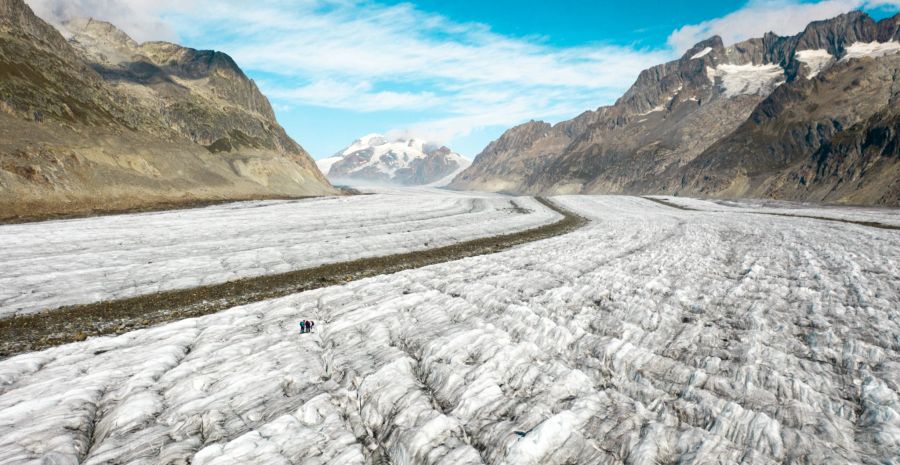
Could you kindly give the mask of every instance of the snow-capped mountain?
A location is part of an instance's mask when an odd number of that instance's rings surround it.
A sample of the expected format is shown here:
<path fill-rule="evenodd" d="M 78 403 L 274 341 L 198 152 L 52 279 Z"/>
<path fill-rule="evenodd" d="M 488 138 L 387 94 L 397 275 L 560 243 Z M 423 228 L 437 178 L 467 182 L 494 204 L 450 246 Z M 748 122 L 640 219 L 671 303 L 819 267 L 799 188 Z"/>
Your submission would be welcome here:
<path fill-rule="evenodd" d="M 332 180 L 340 182 L 386 183 L 404 185 L 440 185 L 449 183 L 455 175 L 470 165 L 471 161 L 441 145 L 414 138 L 401 138 L 392 141 L 380 134 L 370 134 L 356 140 L 349 147 L 333 156 L 317 161 L 319 169 Z"/>
<path fill-rule="evenodd" d="M 510 129 L 482 151 L 470 166 L 453 181 L 452 188 L 540 194 L 676 194 L 684 196 L 769 198 L 850 203 L 900 205 L 900 162 L 896 128 L 900 121 L 900 88 L 895 84 L 900 67 L 900 15 L 878 21 L 858 11 L 811 23 L 798 35 L 783 37 L 773 33 L 727 46 L 718 35 L 697 44 L 676 60 L 644 70 L 631 88 L 615 103 L 553 125 L 535 120 Z"/>

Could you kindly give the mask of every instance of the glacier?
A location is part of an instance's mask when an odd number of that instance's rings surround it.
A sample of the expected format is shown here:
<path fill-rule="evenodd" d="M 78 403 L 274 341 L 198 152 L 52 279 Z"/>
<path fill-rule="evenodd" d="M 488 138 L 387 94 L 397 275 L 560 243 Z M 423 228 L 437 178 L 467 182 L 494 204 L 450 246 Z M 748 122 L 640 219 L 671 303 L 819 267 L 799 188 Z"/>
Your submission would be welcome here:
<path fill-rule="evenodd" d="M 778 200 L 744 199 L 720 200 L 710 200 L 681 197 L 654 195 L 646 197 L 665 201 L 683 208 L 711 212 L 724 212 L 784 215 L 845 221 L 883 224 L 892 227 L 900 227 L 900 209 L 888 207 L 870 207 L 831 205 L 818 205 L 810 203 Z"/>
<path fill-rule="evenodd" d="M 897 232 L 844 223 L 725 210 L 684 211 L 639 198 L 608 196 L 563 196 L 552 200 L 592 220 L 581 230 L 501 252 L 348 283 L 110 337 L 102 337 L 0 360 L 0 463 L 117 464 L 185 463 L 198 464 L 650 464 L 897 463 L 900 456 L 900 236 Z M 295 324 L 304 318 L 318 321 L 315 334 L 298 334 Z"/>
<path fill-rule="evenodd" d="M 196 209 L 122 215 L 0 226 L 0 317 L 31 313 L 66 306 L 225 282 L 241 278 L 279 273 L 326 264 L 433 248 L 473 239 L 529 229 L 559 220 L 561 216 L 533 199 L 486 194 L 463 194 L 423 188 L 419 189 L 385 189 L 366 195 L 286 201 L 241 202 Z"/>

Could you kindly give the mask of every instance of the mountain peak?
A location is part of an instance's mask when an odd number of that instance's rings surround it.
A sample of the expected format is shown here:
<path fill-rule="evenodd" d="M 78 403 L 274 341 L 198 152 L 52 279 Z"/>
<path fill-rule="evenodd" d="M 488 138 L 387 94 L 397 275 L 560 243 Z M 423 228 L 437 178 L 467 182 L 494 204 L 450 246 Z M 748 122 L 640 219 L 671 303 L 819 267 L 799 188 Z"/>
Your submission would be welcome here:
<path fill-rule="evenodd" d="M 718 34 L 697 43 L 683 54 L 682 59 L 695 59 L 700 58 L 713 51 L 723 50 L 724 46 L 723 39 Z"/>
<path fill-rule="evenodd" d="M 123 32 L 109 23 L 86 18 L 68 23 L 79 35 L 68 41 L 60 30 L 71 32 L 63 25 L 54 26 L 38 17 L 23 0 L 0 0 L 0 68 L 3 72 L 0 122 L 4 135 L 0 158 L 4 163 L 0 175 L 0 217 L 37 216 L 64 213 L 85 213 L 96 207 L 118 210 L 214 200 L 336 194 L 305 152 L 270 115 L 268 102 L 252 82 L 215 69 L 205 75 L 198 72 L 210 68 L 205 55 L 182 52 L 158 66 Z M 102 163 L 93 157 L 103 152 Z"/>
<path fill-rule="evenodd" d="M 900 44 L 896 40 L 900 17 L 876 23 L 864 13 L 854 12 L 809 25 L 802 34 L 784 37 L 771 33 L 724 47 L 722 37 L 711 37 L 689 48 L 681 58 L 643 70 L 636 81 L 616 103 L 546 128 L 535 122 L 514 127 L 489 144 L 454 182 L 452 187 L 533 194 L 608 193 L 657 193 L 681 189 L 692 194 L 767 195 L 766 186 L 787 186 L 780 178 L 786 166 L 806 159 L 819 144 L 828 142 L 833 133 L 858 122 L 867 112 L 880 111 L 884 102 L 895 102 L 896 87 L 891 87 L 900 55 Z M 821 192 L 829 192 L 835 179 L 844 192 L 852 192 L 851 183 L 835 178 L 821 182 Z M 854 58 L 874 58 L 850 67 L 840 64 Z M 755 179 L 749 180 L 749 160 L 757 160 Z M 800 120 L 790 131 L 781 129 L 779 124 L 795 124 L 793 117 Z M 868 177 L 881 180 L 874 169 Z M 713 182 L 712 174 L 723 176 Z"/>
<path fill-rule="evenodd" d="M 101 40 L 108 43 L 131 48 L 138 48 L 138 43 L 132 39 L 129 35 L 111 23 L 93 18 L 74 18 L 63 22 L 62 27 L 68 32 L 73 34 L 88 35 L 97 40 Z"/>
<path fill-rule="evenodd" d="M 387 137 L 381 134 L 377 133 L 371 133 L 357 139 L 355 142 L 366 145 L 379 145 L 387 142 Z"/>
<path fill-rule="evenodd" d="M 16 31 L 24 33 L 32 37 L 56 50 L 62 50 L 68 47 L 65 38 L 53 27 L 37 17 L 29 6 L 22 0 L 0 0 L 0 31 Z"/>
<path fill-rule="evenodd" d="M 414 185 L 430 184 L 448 177 L 469 165 L 468 160 L 444 146 L 413 137 L 402 137 L 391 140 L 380 134 L 369 134 L 355 140 L 353 144 L 334 156 L 319 161 L 318 165 L 329 177 L 339 182 Z"/>

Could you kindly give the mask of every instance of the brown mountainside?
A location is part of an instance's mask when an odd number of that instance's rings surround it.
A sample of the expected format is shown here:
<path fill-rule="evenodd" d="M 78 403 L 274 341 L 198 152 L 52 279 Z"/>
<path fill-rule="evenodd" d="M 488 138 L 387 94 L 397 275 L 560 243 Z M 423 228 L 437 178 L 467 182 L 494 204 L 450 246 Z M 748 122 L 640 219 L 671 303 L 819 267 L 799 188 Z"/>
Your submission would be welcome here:
<path fill-rule="evenodd" d="M 319 195 L 336 193 L 306 152 L 282 130 L 267 100 L 230 57 L 219 52 L 195 50 L 163 42 L 138 44 L 109 23 L 90 20 L 74 20 L 63 25 L 67 37 L 33 14 L 21 0 L 0 0 L 0 219 L 86 213 L 96 210 L 118 210 L 203 201 Z"/>

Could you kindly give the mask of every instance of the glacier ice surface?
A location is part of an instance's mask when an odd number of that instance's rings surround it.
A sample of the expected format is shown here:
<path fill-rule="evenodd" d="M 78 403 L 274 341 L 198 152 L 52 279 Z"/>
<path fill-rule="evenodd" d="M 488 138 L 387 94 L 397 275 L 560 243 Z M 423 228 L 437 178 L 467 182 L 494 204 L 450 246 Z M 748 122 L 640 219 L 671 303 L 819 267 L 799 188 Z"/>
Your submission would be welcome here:
<path fill-rule="evenodd" d="M 0 226 L 0 318 L 66 306 L 225 282 L 240 278 L 285 272 L 336 262 L 422 250 L 473 239 L 524 230 L 557 221 L 561 216 L 531 198 L 455 193 L 424 189 L 386 189 L 369 195 L 289 201 L 242 202 L 195 209 Z"/>
<path fill-rule="evenodd" d="M 900 317 L 900 234 L 852 224 L 724 211 L 682 211 L 635 197 L 555 197 L 556 201 L 589 217 L 593 222 L 582 230 L 505 251 L 348 283 L 110 337 L 100 337 L 0 361 L 0 463 L 391 464 L 651 464 L 896 463 L 900 452 Z M 299 335 L 294 328 L 300 318 L 318 321 L 315 334 Z"/>

